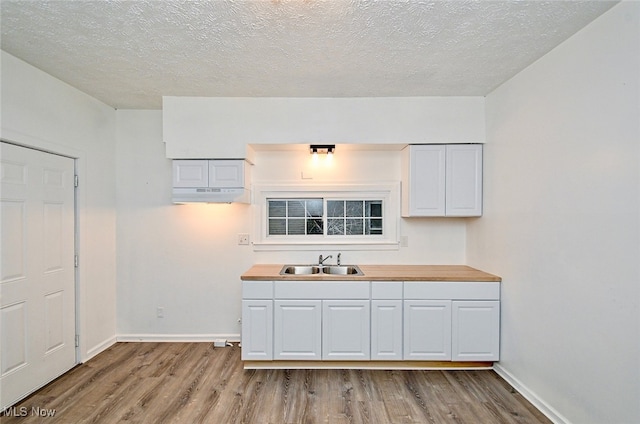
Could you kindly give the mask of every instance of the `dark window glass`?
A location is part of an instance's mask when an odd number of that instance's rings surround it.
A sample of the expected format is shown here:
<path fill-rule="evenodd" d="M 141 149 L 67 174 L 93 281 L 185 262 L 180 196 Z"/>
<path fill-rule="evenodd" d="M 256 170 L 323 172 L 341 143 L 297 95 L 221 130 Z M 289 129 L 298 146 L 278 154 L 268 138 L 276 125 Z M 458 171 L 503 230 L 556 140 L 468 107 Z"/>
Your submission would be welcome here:
<path fill-rule="evenodd" d="M 344 201 L 333 201 L 329 200 L 328 202 L 327 200 L 327 216 L 330 217 L 344 217 Z"/>
<path fill-rule="evenodd" d="M 284 201 L 269 201 L 268 206 L 269 204 L 269 217 L 285 217 L 286 215 L 286 202 Z"/>
<path fill-rule="evenodd" d="M 326 200 L 326 214 L 325 212 L 325 201 L 320 198 L 299 199 L 268 199 L 267 211 L 268 215 L 268 235 L 297 235 L 357 236 L 368 235 L 383 235 L 382 200 Z"/>

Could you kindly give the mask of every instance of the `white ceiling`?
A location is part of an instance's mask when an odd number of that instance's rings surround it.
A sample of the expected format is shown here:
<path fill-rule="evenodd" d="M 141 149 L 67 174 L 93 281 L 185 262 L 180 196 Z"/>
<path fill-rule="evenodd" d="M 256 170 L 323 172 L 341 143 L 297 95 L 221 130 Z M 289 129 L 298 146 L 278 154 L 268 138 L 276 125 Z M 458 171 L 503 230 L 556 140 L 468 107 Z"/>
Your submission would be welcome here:
<path fill-rule="evenodd" d="M 200 96 L 347 97 L 485 95 L 562 42 L 615 4 L 611 1 L 429 1 L 423 0 L 385 1 L 335 0 L 167 1 L 150 0 L 118 1 L 111 0 L 83 1 L 0 0 L 2 49 L 114 107 L 128 109 L 161 109 L 163 95 Z"/>

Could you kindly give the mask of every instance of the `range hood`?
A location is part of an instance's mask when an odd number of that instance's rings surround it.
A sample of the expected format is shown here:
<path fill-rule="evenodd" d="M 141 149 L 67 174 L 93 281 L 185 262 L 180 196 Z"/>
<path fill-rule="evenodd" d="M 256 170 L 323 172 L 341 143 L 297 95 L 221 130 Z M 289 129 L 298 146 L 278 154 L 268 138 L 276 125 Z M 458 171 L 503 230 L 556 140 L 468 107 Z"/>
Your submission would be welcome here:
<path fill-rule="evenodd" d="M 173 187 L 172 199 L 173 203 L 236 203 L 250 203 L 250 191 L 244 188 L 214 188 L 210 187 L 196 188 L 181 188 Z"/>
<path fill-rule="evenodd" d="M 247 188 L 249 180 L 249 164 L 244 160 L 194 159 L 173 160 L 173 180 L 172 199 L 173 203 L 250 203 L 250 192 Z"/>

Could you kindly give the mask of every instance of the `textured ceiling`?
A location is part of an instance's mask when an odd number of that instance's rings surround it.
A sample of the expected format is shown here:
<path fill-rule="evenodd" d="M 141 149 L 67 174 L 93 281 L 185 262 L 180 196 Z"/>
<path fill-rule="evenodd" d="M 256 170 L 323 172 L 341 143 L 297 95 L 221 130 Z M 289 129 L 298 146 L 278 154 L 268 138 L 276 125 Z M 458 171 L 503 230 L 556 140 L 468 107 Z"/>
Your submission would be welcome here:
<path fill-rule="evenodd" d="M 160 109 L 163 95 L 190 96 L 347 97 L 485 95 L 576 32 L 616 3 L 609 1 L 357 1 L 338 0 L 170 1 L 147 0 L 127 1 L 82 1 L 0 0 L 2 49 L 116 108 L 141 109 Z"/>

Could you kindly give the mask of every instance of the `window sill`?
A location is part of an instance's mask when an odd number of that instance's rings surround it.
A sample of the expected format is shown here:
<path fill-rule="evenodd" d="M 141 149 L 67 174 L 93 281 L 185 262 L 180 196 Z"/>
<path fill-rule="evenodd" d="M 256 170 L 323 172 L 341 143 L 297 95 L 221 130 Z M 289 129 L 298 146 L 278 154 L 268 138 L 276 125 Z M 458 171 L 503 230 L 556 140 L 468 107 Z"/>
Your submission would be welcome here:
<path fill-rule="evenodd" d="M 343 242 L 324 243 L 308 242 L 260 242 L 253 243 L 253 251 L 298 251 L 302 250 L 306 251 L 319 250 L 368 251 L 399 250 L 400 247 L 398 242 L 373 242 L 369 241 L 357 242 L 352 242 L 347 241 Z"/>

